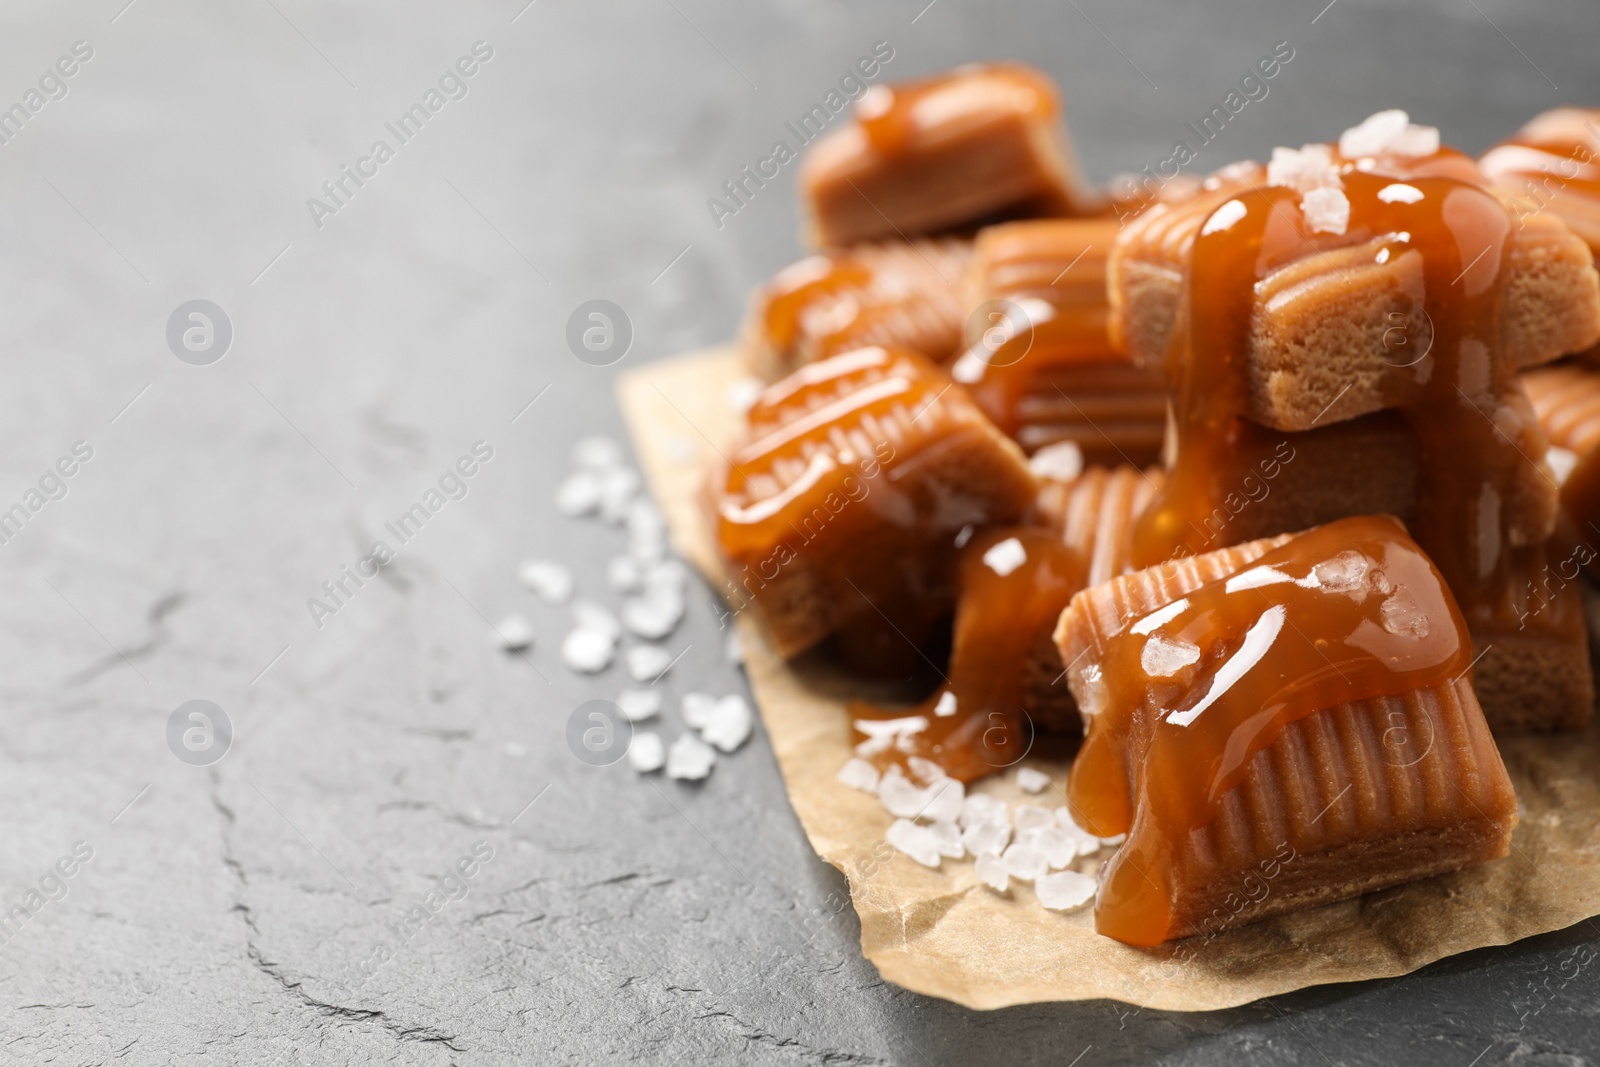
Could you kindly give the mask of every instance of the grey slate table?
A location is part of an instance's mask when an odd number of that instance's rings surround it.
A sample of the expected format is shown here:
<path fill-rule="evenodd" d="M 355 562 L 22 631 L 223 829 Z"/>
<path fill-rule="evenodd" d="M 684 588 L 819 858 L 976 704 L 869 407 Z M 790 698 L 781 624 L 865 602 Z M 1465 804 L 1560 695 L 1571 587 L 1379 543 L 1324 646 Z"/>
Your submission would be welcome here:
<path fill-rule="evenodd" d="M 804 844 L 761 732 L 698 788 L 578 763 L 563 740 L 572 709 L 623 688 L 620 670 L 585 680 L 559 663 L 567 612 L 539 605 L 513 578 L 524 556 L 569 560 L 592 596 L 621 534 L 557 516 L 549 504 L 575 439 L 622 429 L 610 389 L 617 370 L 730 337 L 748 287 L 799 254 L 792 165 L 717 227 L 706 204 L 880 40 L 894 49 L 884 76 L 907 77 L 975 59 L 1020 57 L 1061 79 L 1086 167 L 1096 178 L 1154 163 L 1278 41 L 1295 56 L 1199 155 L 1198 169 L 1331 135 L 1374 110 L 1399 105 L 1476 152 L 1545 106 L 1599 100 L 1600 9 L 1581 0 L 1348 0 L 1171 5 L 1139 0 L 710 3 L 706 0 L 365 4 L 303 0 L 10 0 L 0 12 L 0 104 L 23 103 L 0 150 L 0 510 L 20 503 L 28 519 L 0 547 L 0 909 L 23 909 L 0 939 L 0 1061 L 19 1064 L 1016 1063 L 1573 1064 L 1600 1059 L 1593 924 L 1445 961 L 1401 980 L 1311 990 L 1232 1011 L 1188 1016 L 1091 1003 L 975 1013 L 886 986 L 860 957 L 852 912 L 831 912 L 844 884 Z M 480 440 L 494 453 L 381 573 L 317 619 L 307 606 Z M 666 690 L 739 691 L 743 680 L 723 659 L 709 593 L 697 588 Z M 636 334 L 625 361 L 605 370 L 576 360 L 564 342 L 568 314 L 595 297 L 623 306 Z M 223 708 L 235 735 L 221 762 L 191 767 L 168 747 L 168 718 L 197 698 Z M 179 360 L 167 342 L 168 317 L 194 299 L 212 300 L 232 326 L 226 355 L 206 366 Z M 525 611 L 538 638 L 526 661 L 491 648 L 488 620 Z M 470 873 L 420 929 L 399 925 L 463 860 Z M 421 130 L 388 128 L 454 69 Z M 201 364 L 221 341 L 194 336 Z"/>

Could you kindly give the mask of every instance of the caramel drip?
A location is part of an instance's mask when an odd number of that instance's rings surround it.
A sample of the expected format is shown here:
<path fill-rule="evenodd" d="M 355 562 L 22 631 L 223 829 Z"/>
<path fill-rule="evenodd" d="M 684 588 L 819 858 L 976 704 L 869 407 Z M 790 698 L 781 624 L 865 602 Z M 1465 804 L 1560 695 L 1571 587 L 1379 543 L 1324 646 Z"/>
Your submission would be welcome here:
<path fill-rule="evenodd" d="M 1238 785 L 1255 754 L 1273 745 L 1287 725 L 1333 706 L 1443 685 L 1470 668 L 1472 651 L 1464 620 L 1433 564 L 1395 519 L 1366 515 L 1336 522 L 1291 539 L 1232 575 L 1203 584 L 1185 596 L 1137 618 L 1102 640 L 1082 693 L 1089 734 L 1071 772 L 1067 794 L 1075 815 L 1088 831 L 1102 836 L 1131 833 L 1102 882 L 1096 908 L 1097 930 L 1129 943 L 1148 945 L 1164 941 L 1173 924 L 1174 871 L 1190 833 L 1215 821 L 1226 795 Z"/>
<path fill-rule="evenodd" d="M 867 286 L 871 280 L 871 272 L 850 258 L 817 255 L 807 258 L 785 269 L 771 280 L 763 324 L 769 341 L 776 349 L 787 350 L 793 346 L 801 334 L 803 318 L 807 310 L 822 300 Z"/>
<path fill-rule="evenodd" d="M 1038 72 L 1018 64 L 974 64 L 957 68 L 945 75 L 920 81 L 872 86 L 854 106 L 854 115 L 872 148 L 881 155 L 891 157 L 903 154 L 921 132 L 937 128 L 947 115 L 972 110 L 971 98 L 1002 96 L 1011 101 L 1018 112 L 1036 119 L 1054 119 L 1060 115 L 1060 101 L 1054 86 Z"/>
<path fill-rule="evenodd" d="M 1422 473 L 1415 534 L 1464 604 L 1495 597 L 1507 579 L 1506 550 L 1513 542 L 1510 498 L 1519 466 L 1540 453 L 1539 435 L 1517 407 L 1519 385 L 1504 349 L 1500 314 L 1513 224 L 1502 201 L 1472 177 L 1471 161 L 1450 149 L 1425 159 L 1345 162 L 1341 175 L 1350 210 L 1348 230 L 1337 238 L 1311 232 L 1294 189 L 1252 186 L 1214 209 L 1194 237 L 1185 282 L 1185 302 L 1168 369 L 1176 384 L 1176 460 L 1166 489 L 1135 531 L 1135 560 L 1144 566 L 1197 551 L 1203 541 L 1203 523 L 1230 491 L 1231 459 L 1264 432 L 1246 420 L 1245 372 L 1256 283 L 1287 264 L 1335 248 L 1373 243 L 1380 264 L 1413 250 L 1422 254 L 1425 310 L 1433 325 L 1433 346 L 1426 357 L 1386 375 L 1382 388 L 1386 405 L 1403 413 L 1420 440 Z"/>
<path fill-rule="evenodd" d="M 1081 554 L 1063 542 L 1055 531 L 1034 527 L 992 529 L 974 536 L 960 552 L 958 576 L 958 613 L 947 679 L 931 697 L 912 710 L 888 710 L 857 701 L 849 707 L 854 720 L 876 720 L 921 717 L 928 724 L 872 758 L 882 767 L 917 755 L 939 764 L 951 776 L 969 782 L 1018 762 L 1032 741 L 1032 726 L 1024 704 L 1025 666 L 1072 597 L 1086 585 L 1087 563 Z M 1003 555 L 1010 541 L 1026 558 L 1012 570 Z M 861 742 L 868 736 L 857 726 L 854 740 Z"/>

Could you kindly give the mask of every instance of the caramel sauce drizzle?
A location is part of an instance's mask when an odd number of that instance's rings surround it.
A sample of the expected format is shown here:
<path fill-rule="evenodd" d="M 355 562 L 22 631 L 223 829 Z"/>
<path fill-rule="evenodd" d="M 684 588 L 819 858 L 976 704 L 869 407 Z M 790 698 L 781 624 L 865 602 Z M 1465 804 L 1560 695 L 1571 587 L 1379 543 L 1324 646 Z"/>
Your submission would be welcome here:
<path fill-rule="evenodd" d="M 933 695 L 913 709 L 893 710 L 857 701 L 849 706 L 853 721 L 921 718 L 926 724 L 902 735 L 897 744 L 868 757 L 881 768 L 917 755 L 939 764 L 950 777 L 969 782 L 1012 765 L 1025 756 L 1032 741 L 1032 726 L 1022 702 L 1025 664 L 1048 641 L 1056 619 L 1087 580 L 1087 564 L 1055 531 L 1037 527 L 998 528 L 977 534 L 961 550 L 958 567 L 958 610 L 947 678 Z M 1026 559 L 1004 575 L 984 559 L 991 550 L 1014 539 Z M 858 724 L 852 727 L 857 744 L 869 737 Z"/>
<path fill-rule="evenodd" d="M 1088 736 L 1071 770 L 1067 795 L 1076 819 L 1096 836 L 1130 835 L 1106 870 L 1096 903 L 1097 931 L 1134 945 L 1160 944 L 1172 929 L 1177 857 L 1183 854 L 1190 832 L 1211 822 L 1223 797 L 1243 780 L 1253 756 L 1273 744 L 1288 723 L 1336 705 L 1446 684 L 1470 668 L 1472 646 L 1461 614 L 1431 561 L 1392 517 L 1364 516 L 1331 523 L 1293 539 L 1243 569 L 1141 617 L 1104 640 L 1099 661 L 1089 669 Z M 1309 850 L 1314 842 L 1290 841 L 1297 850 Z"/>
<path fill-rule="evenodd" d="M 769 284 L 770 295 L 765 310 L 765 331 L 773 346 L 783 351 L 791 348 L 799 337 L 802 325 L 811 309 L 827 299 L 842 300 L 853 290 L 860 290 L 871 283 L 871 271 L 844 254 L 811 256 L 781 271 Z M 823 351 L 831 351 L 831 342 L 849 329 L 853 316 L 837 312 L 838 328 L 823 334 Z"/>
<path fill-rule="evenodd" d="M 1196 551 L 1204 544 L 1204 521 L 1232 489 L 1237 465 L 1229 461 L 1263 431 L 1245 419 L 1245 372 L 1256 283 L 1280 267 L 1330 248 L 1379 241 L 1379 263 L 1415 251 L 1422 256 L 1425 310 L 1435 330 L 1431 350 L 1413 365 L 1388 372 L 1382 387 L 1387 405 L 1400 411 L 1420 438 L 1422 474 L 1415 533 L 1465 607 L 1498 597 L 1508 579 L 1507 548 L 1511 546 L 1508 500 L 1520 466 L 1532 460 L 1516 442 L 1538 446 L 1521 408 L 1512 402 L 1520 388 L 1502 342 L 1500 315 L 1513 226 L 1509 213 L 1468 157 L 1446 148 L 1427 158 L 1343 161 L 1341 176 L 1351 212 L 1346 233 L 1336 236 L 1312 233 L 1292 188 L 1248 186 L 1214 209 L 1192 244 L 1185 287 L 1185 304 L 1169 358 L 1169 380 L 1175 382 L 1176 459 L 1169 481 L 1135 530 L 1134 560 L 1143 567 Z"/>
<path fill-rule="evenodd" d="M 1548 112 L 1538 117 L 1513 136 L 1486 152 L 1479 163 L 1491 178 L 1526 177 L 1539 183 L 1548 178 L 1557 179 L 1559 191 L 1572 190 L 1600 199 L 1600 110 L 1567 109 Z"/>

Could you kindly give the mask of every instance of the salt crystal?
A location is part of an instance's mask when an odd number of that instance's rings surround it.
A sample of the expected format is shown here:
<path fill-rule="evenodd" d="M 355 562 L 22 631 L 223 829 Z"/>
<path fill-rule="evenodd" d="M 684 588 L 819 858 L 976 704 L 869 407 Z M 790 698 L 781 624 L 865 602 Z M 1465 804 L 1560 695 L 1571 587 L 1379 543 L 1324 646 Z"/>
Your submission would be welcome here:
<path fill-rule="evenodd" d="M 639 588 L 642 583 L 643 571 L 639 563 L 630 556 L 618 556 L 610 560 L 607 569 L 607 581 L 611 588 L 621 592 L 631 592 Z"/>
<path fill-rule="evenodd" d="M 1002 854 L 1004 868 L 1008 875 L 1022 881 L 1032 881 L 1048 872 L 1048 862 L 1043 852 L 1027 844 L 1013 843 Z"/>
<path fill-rule="evenodd" d="M 940 867 L 941 855 L 937 838 L 929 828 L 918 825 L 901 817 L 891 825 L 886 836 L 888 843 L 920 864 L 932 868 Z"/>
<path fill-rule="evenodd" d="M 1106 837 L 1102 837 L 1098 839 L 1102 847 L 1115 847 L 1120 845 L 1126 840 L 1126 834 L 1119 834 Z"/>
<path fill-rule="evenodd" d="M 959 822 L 964 828 L 987 824 L 1003 826 L 1009 829 L 1011 822 L 1009 812 L 1005 803 L 987 794 L 976 793 L 965 796 Z"/>
<path fill-rule="evenodd" d="M 869 793 L 876 793 L 880 778 L 878 771 L 870 762 L 853 757 L 844 764 L 836 775 L 836 779 L 844 785 Z"/>
<path fill-rule="evenodd" d="M 496 627 L 495 642 L 508 651 L 523 651 L 533 644 L 534 636 L 532 627 L 526 618 L 518 614 L 513 614 L 503 619 Z"/>
<path fill-rule="evenodd" d="M 574 588 L 574 581 L 570 569 L 561 564 L 545 560 L 526 560 L 519 565 L 517 574 L 520 581 L 548 604 L 564 604 L 570 599 Z"/>
<path fill-rule="evenodd" d="M 914 785 L 903 777 L 896 777 L 885 775 L 879 783 L 878 796 L 885 809 L 891 814 L 903 818 L 917 818 L 925 813 L 929 799 L 927 791 Z"/>
<path fill-rule="evenodd" d="M 738 631 L 734 630 L 729 632 L 724 644 L 724 658 L 730 665 L 741 666 L 744 662 L 744 652 L 741 638 Z"/>
<path fill-rule="evenodd" d="M 672 664 L 672 655 L 661 645 L 644 644 L 631 647 L 624 653 L 624 661 L 629 677 L 638 682 L 655 682 Z"/>
<path fill-rule="evenodd" d="M 596 673 L 605 669 L 610 664 L 615 653 L 616 638 L 607 632 L 581 626 L 568 634 L 564 640 L 561 649 L 562 658 L 568 667 L 581 673 Z"/>
<path fill-rule="evenodd" d="M 602 484 L 600 479 L 593 471 L 581 470 L 570 475 L 559 484 L 556 491 L 555 502 L 558 511 L 568 516 L 577 517 L 593 513 L 600 504 L 602 493 Z"/>
<path fill-rule="evenodd" d="M 1301 209 L 1312 232 L 1323 232 L 1341 235 L 1347 231 L 1350 213 L 1350 203 L 1342 190 L 1329 188 L 1318 188 L 1305 193 L 1301 201 Z"/>
<path fill-rule="evenodd" d="M 638 472 L 628 467 L 609 467 L 596 472 L 600 483 L 599 514 L 602 519 L 611 523 L 618 523 L 622 521 L 640 486 L 640 480 Z"/>
<path fill-rule="evenodd" d="M 1084 465 L 1082 450 L 1074 441 L 1063 441 L 1043 447 L 1030 458 L 1029 467 L 1036 477 L 1061 481 L 1072 481 L 1081 475 Z"/>
<path fill-rule="evenodd" d="M 1375 113 L 1356 126 L 1346 130 L 1341 134 L 1338 144 L 1340 154 L 1348 159 L 1377 155 L 1389 150 L 1394 143 L 1404 135 L 1410 124 L 1408 115 L 1404 110 L 1392 109 Z"/>
<path fill-rule="evenodd" d="M 617 703 L 625 718 L 632 722 L 640 721 L 654 717 L 659 713 L 662 703 L 661 690 L 650 688 L 648 689 L 630 689 L 623 691 L 617 699 Z"/>
<path fill-rule="evenodd" d="M 715 754 L 712 749 L 692 733 L 685 733 L 677 738 L 667 750 L 666 773 L 671 778 L 696 780 L 705 778 L 710 772 L 715 761 Z"/>
<path fill-rule="evenodd" d="M 728 406 L 734 412 L 741 415 L 746 413 L 759 397 L 765 384 L 757 378 L 745 377 L 728 384 L 725 394 Z"/>
<path fill-rule="evenodd" d="M 1096 885 L 1095 879 L 1073 871 L 1061 871 L 1040 877 L 1035 882 L 1035 891 L 1042 906 L 1051 910 L 1069 910 L 1082 906 L 1094 896 Z"/>
<path fill-rule="evenodd" d="M 1103 841 L 1085 830 L 1073 819 L 1069 809 L 1065 806 L 1055 809 L 1057 825 L 1075 841 L 1078 854 L 1082 856 L 1091 855 L 1102 847 Z"/>
<path fill-rule="evenodd" d="M 644 596 L 630 598 L 623 603 L 621 614 L 621 622 L 628 631 L 646 639 L 657 640 L 668 636 L 683 619 L 686 607 L 681 597 L 676 594 L 651 593 Z"/>
<path fill-rule="evenodd" d="M 1389 151 L 1394 154 L 1409 157 L 1421 157 L 1433 155 L 1439 152 L 1441 146 L 1440 131 L 1436 127 L 1411 124 L 1390 143 Z"/>
<path fill-rule="evenodd" d="M 1363 587 L 1368 564 L 1367 557 L 1353 550 L 1345 550 L 1314 566 L 1313 573 L 1323 591 L 1337 593 L 1350 592 Z"/>
<path fill-rule="evenodd" d="M 984 563 L 999 576 L 1004 577 L 1009 575 L 1026 562 L 1028 554 L 1017 537 L 1010 537 L 995 544 L 986 551 L 982 558 Z"/>
<path fill-rule="evenodd" d="M 680 713 L 685 723 L 692 728 L 701 729 L 709 722 L 716 711 L 717 698 L 701 692 L 684 693 L 680 700 Z"/>
<path fill-rule="evenodd" d="M 1002 852 L 1010 841 L 1011 833 L 1009 826 L 1001 824 L 986 823 L 971 826 L 962 831 L 962 841 L 966 850 L 975 856 L 996 855 Z"/>
<path fill-rule="evenodd" d="M 1079 853 L 1078 840 L 1071 834 L 1056 824 L 1033 832 L 1029 844 L 1043 853 L 1051 869 L 1059 869 L 1070 865 Z"/>
<path fill-rule="evenodd" d="M 966 854 L 960 831 L 953 822 L 943 821 L 935 821 L 929 828 L 932 832 L 940 852 L 944 857 L 960 859 Z"/>
<path fill-rule="evenodd" d="M 575 623 L 579 628 L 592 630 L 604 633 L 614 639 L 619 638 L 622 632 L 620 624 L 614 614 L 604 607 L 590 601 L 581 600 L 573 603 L 573 615 Z"/>
<path fill-rule="evenodd" d="M 1051 779 L 1050 775 L 1032 768 L 1022 767 L 1017 771 L 1017 784 L 1023 791 L 1032 794 L 1038 794 L 1049 786 Z"/>
<path fill-rule="evenodd" d="M 1379 609 L 1382 628 L 1391 634 L 1418 639 L 1426 638 L 1430 629 L 1429 620 L 1411 596 L 1401 588 L 1384 601 Z"/>
<path fill-rule="evenodd" d="M 688 571 L 682 562 L 674 559 L 657 560 L 643 570 L 643 583 L 649 589 L 656 592 L 682 594 L 688 582 Z"/>
<path fill-rule="evenodd" d="M 935 762 L 917 756 L 912 756 L 907 759 L 907 765 L 911 773 L 912 778 L 923 785 L 931 785 L 948 777 L 943 768 Z"/>
<path fill-rule="evenodd" d="M 1024 805 L 1017 806 L 1014 817 L 1015 825 L 1019 833 L 1023 832 L 1057 825 L 1055 817 L 1048 809 L 1035 805 Z"/>
<path fill-rule="evenodd" d="M 998 892 L 1005 892 L 1009 881 L 1006 865 L 1000 856 L 992 854 L 984 854 L 978 856 L 975 866 L 975 872 L 982 881 Z"/>
<path fill-rule="evenodd" d="M 753 715 L 747 702 L 742 695 L 732 694 L 718 700 L 710 717 L 701 731 L 704 739 L 723 752 L 734 752 L 750 737 L 753 727 Z"/>
<path fill-rule="evenodd" d="M 639 773 L 648 773 L 660 769 L 666 761 L 665 752 L 663 744 L 659 736 L 653 733 L 636 733 L 631 738 L 627 754 L 630 766 Z"/>
<path fill-rule="evenodd" d="M 939 697 L 934 708 L 934 714 L 938 717 L 948 717 L 954 715 L 957 709 L 957 697 L 952 691 L 946 690 Z"/>
<path fill-rule="evenodd" d="M 1558 486 L 1564 484 L 1575 468 L 1578 460 L 1577 454 L 1573 451 L 1555 446 L 1550 446 L 1546 453 L 1546 460 Z"/>
<path fill-rule="evenodd" d="M 955 822 L 960 816 L 965 796 L 965 789 L 962 783 L 954 779 L 947 778 L 928 787 L 929 798 L 921 817 L 931 820 Z"/>
<path fill-rule="evenodd" d="M 1196 663 L 1200 657 L 1200 649 L 1195 645 L 1186 641 L 1166 637 L 1157 633 L 1148 639 L 1141 653 L 1141 666 L 1145 674 L 1153 678 L 1164 678 L 1173 676 L 1183 669 Z"/>
<path fill-rule="evenodd" d="M 573 448 L 572 459 L 577 466 L 583 468 L 603 468 L 620 464 L 623 459 L 623 450 L 620 444 L 612 438 L 602 435 L 594 435 L 579 440 Z"/>
<path fill-rule="evenodd" d="M 856 746 L 855 752 L 857 756 L 870 757 L 894 747 L 901 747 L 900 742 L 927 729 L 928 719 L 922 716 L 907 716 L 899 718 L 886 720 L 863 719 L 853 721 L 854 728 L 866 735 L 866 739 Z"/>
<path fill-rule="evenodd" d="M 1341 184 L 1337 167 L 1327 146 L 1322 144 L 1306 144 L 1299 150 L 1277 146 L 1273 149 L 1267 169 L 1267 183 L 1271 186 L 1288 187 L 1304 193 L 1321 188 L 1339 188 Z"/>

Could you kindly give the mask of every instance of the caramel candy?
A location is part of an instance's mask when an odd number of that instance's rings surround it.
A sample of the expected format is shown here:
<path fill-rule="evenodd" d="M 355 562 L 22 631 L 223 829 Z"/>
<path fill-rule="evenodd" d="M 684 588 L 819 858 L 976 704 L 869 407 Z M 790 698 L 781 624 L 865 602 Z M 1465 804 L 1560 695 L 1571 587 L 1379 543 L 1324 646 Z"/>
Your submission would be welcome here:
<path fill-rule="evenodd" d="M 964 226 L 1007 213 L 1024 216 L 1087 214 L 1097 206 L 1093 196 L 1081 190 L 1056 88 L 1043 73 L 1019 64 L 969 65 L 925 81 L 871 87 L 854 106 L 854 122 L 818 140 L 803 160 L 800 182 L 811 218 L 811 238 L 817 246 L 844 245 L 898 236 L 902 239 Z"/>
<path fill-rule="evenodd" d="M 800 366 L 859 347 L 880 346 L 911 349 L 942 363 L 959 350 L 967 311 L 957 291 L 973 250 L 970 240 L 945 238 L 908 241 L 898 239 L 820 253 L 787 267 L 756 292 L 741 330 L 740 347 L 753 374 L 773 382 Z"/>
<path fill-rule="evenodd" d="M 1094 912 L 1098 932 L 1142 947 L 1334 901 L 1505 856 L 1516 821 L 1516 798 L 1473 691 L 1471 645 L 1463 619 L 1439 573 L 1394 519 L 1368 516 L 1176 561 L 1112 580 L 1076 596 L 1062 617 L 1056 638 L 1089 733 L 1072 769 L 1067 798 L 1075 819 L 1094 835 L 1129 835 L 1104 870 Z"/>
<path fill-rule="evenodd" d="M 1165 429 L 1167 397 L 1165 381 L 1156 370 L 1135 365 L 1108 337 L 1110 309 L 1106 293 L 1106 263 L 1119 226 L 1114 220 L 1038 220 L 993 226 L 980 231 L 964 285 L 966 307 L 981 310 L 976 325 L 981 331 L 952 367 L 952 376 L 967 386 L 976 403 L 1028 452 L 1065 441 L 1076 443 L 1089 463 L 1143 465 L 1158 459 Z"/>
<path fill-rule="evenodd" d="M 1244 345 L 1238 371 L 1246 382 L 1247 416 L 1264 426 L 1297 431 L 1394 406 L 1396 398 L 1416 389 L 1435 362 L 1436 323 L 1429 308 L 1437 285 L 1486 285 L 1504 289 L 1499 312 L 1506 358 L 1516 367 L 1531 367 L 1592 345 L 1600 336 L 1600 287 L 1589 248 L 1553 214 L 1523 217 L 1519 228 L 1509 220 L 1474 235 L 1477 241 L 1449 276 L 1428 282 L 1421 243 L 1399 239 L 1406 231 L 1387 231 L 1380 215 L 1405 216 L 1405 200 L 1386 203 L 1395 210 L 1354 218 L 1342 235 L 1276 232 L 1306 229 L 1301 213 L 1267 182 L 1266 168 L 1244 163 L 1213 176 L 1200 194 L 1187 202 L 1156 205 L 1126 226 L 1113 251 L 1109 271 L 1114 334 L 1141 365 L 1162 366 L 1174 344 L 1185 272 L 1202 227 L 1225 205 L 1282 206 L 1271 228 L 1272 256 L 1255 272 L 1253 298 L 1243 313 Z M 1355 177 L 1374 186 L 1368 197 L 1415 177 L 1482 187 L 1487 182 L 1468 158 L 1446 148 L 1430 158 L 1381 160 L 1381 167 Z"/>
<path fill-rule="evenodd" d="M 775 647 L 784 656 L 795 656 L 837 633 L 842 652 L 866 662 L 917 646 L 953 604 L 957 533 L 965 527 L 1016 524 L 1030 511 L 1038 488 L 1018 447 L 999 432 L 943 372 L 914 352 L 867 347 L 803 367 L 764 391 L 747 415 L 748 425 L 710 489 L 719 548 L 733 575 L 728 591 L 738 607 L 751 600 L 768 625 Z"/>
<path fill-rule="evenodd" d="M 1511 138 L 1487 151 L 1479 161 L 1484 172 L 1505 192 L 1522 223 L 1548 208 L 1595 251 L 1600 254 L 1600 109 L 1561 108 L 1539 114 Z"/>
<path fill-rule="evenodd" d="M 1561 462 L 1561 505 L 1575 525 L 1574 535 L 1582 545 L 1600 543 L 1600 372 L 1584 362 L 1569 361 L 1525 373 L 1522 379 L 1540 423 Z"/>

